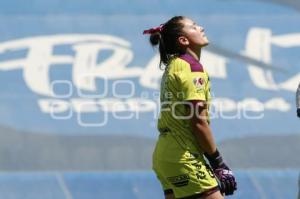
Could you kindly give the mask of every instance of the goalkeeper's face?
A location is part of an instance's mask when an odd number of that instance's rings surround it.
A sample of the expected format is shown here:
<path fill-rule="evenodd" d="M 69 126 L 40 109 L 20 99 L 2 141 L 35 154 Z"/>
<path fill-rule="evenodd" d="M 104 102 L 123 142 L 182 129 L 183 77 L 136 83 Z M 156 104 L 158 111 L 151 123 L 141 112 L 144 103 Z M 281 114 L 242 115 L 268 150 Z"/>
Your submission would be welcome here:
<path fill-rule="evenodd" d="M 184 26 L 182 30 L 183 30 L 184 35 L 179 38 L 181 40 L 180 43 L 186 46 L 193 47 L 203 47 L 209 44 L 209 41 L 205 34 L 204 29 L 204 28 L 196 23 L 192 20 L 188 18 L 184 18 L 181 22 Z"/>

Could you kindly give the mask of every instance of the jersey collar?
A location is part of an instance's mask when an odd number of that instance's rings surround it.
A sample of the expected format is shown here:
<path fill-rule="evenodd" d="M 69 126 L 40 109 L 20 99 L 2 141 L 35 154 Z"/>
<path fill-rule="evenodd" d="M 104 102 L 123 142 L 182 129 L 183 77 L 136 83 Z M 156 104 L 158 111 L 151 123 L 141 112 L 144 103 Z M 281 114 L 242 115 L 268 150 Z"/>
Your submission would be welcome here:
<path fill-rule="evenodd" d="M 193 72 L 202 72 L 204 71 L 203 68 L 202 64 L 192 56 L 188 54 L 185 54 L 181 55 L 178 57 L 184 60 L 190 64 L 191 70 Z"/>

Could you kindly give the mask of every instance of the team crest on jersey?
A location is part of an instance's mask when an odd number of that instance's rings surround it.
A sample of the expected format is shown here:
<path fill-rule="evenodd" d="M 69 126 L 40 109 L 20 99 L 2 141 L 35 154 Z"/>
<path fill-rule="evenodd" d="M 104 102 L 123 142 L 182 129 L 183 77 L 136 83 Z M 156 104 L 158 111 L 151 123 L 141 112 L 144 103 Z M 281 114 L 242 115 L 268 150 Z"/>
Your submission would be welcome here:
<path fill-rule="evenodd" d="M 196 79 L 195 77 L 193 81 L 194 85 L 198 88 L 196 89 L 202 89 L 204 85 L 204 79 L 200 77 L 196 77 Z"/>

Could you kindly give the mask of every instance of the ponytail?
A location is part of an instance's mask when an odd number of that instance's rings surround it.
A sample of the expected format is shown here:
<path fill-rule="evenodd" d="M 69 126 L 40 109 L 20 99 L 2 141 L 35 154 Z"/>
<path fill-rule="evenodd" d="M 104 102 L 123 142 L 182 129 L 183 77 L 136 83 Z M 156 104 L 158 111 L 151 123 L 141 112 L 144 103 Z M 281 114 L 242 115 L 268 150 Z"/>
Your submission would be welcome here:
<path fill-rule="evenodd" d="M 154 47 L 158 45 L 159 45 L 160 61 L 160 69 L 162 64 L 167 65 L 168 65 L 171 60 L 172 59 L 179 56 L 179 55 L 184 54 L 183 49 L 180 48 L 177 41 L 178 37 L 182 35 L 183 24 L 180 22 L 185 18 L 182 16 L 175 16 L 168 21 L 164 24 L 163 24 L 158 27 L 152 28 L 148 30 L 145 30 L 143 34 L 150 34 L 150 39 L 149 37 L 150 44 Z"/>

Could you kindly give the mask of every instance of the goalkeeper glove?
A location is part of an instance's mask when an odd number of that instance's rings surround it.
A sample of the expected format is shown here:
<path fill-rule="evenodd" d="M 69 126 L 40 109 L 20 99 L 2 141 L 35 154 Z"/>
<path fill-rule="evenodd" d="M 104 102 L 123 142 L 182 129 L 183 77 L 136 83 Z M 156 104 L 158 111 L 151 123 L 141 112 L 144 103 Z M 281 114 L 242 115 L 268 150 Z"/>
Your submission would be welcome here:
<path fill-rule="evenodd" d="M 220 184 L 220 189 L 222 193 L 225 193 L 225 195 L 232 195 L 235 190 L 237 190 L 237 184 L 234 176 L 233 173 L 229 167 L 225 164 L 221 155 L 217 149 L 216 152 L 210 155 L 206 154 L 204 154 L 205 156 L 208 160 L 212 168 L 215 175 L 218 179 Z"/>

